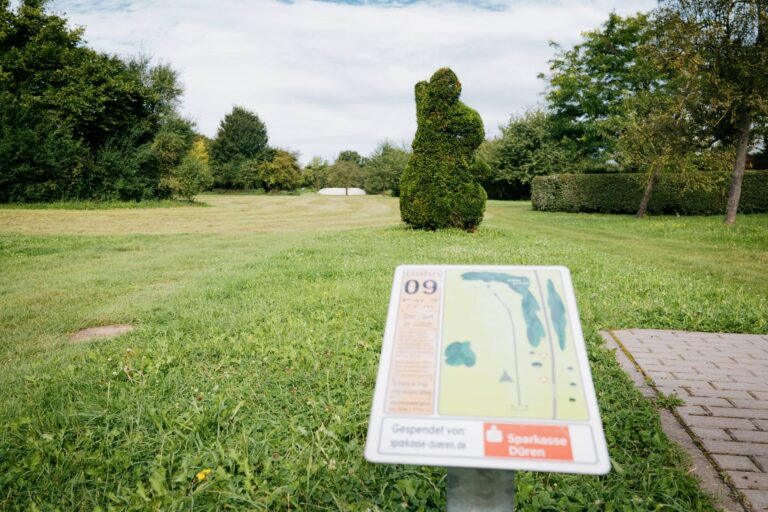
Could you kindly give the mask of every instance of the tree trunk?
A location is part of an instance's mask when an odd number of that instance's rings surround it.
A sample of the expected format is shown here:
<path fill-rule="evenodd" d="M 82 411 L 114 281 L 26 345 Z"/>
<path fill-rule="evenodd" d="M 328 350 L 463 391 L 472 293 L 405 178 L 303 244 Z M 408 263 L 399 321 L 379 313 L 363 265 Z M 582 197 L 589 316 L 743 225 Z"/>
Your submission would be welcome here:
<path fill-rule="evenodd" d="M 640 204 L 636 215 L 638 219 L 645 217 L 652 193 L 656 182 L 660 174 L 661 168 L 661 164 L 657 163 L 654 167 L 648 181 Z"/>
<path fill-rule="evenodd" d="M 728 197 L 725 220 L 725 225 L 732 225 L 735 221 L 740 199 L 743 177 L 751 133 L 751 125 L 752 123 L 751 114 L 748 109 L 744 109 L 740 115 L 738 123 L 739 135 L 739 140 L 731 180 Z"/>

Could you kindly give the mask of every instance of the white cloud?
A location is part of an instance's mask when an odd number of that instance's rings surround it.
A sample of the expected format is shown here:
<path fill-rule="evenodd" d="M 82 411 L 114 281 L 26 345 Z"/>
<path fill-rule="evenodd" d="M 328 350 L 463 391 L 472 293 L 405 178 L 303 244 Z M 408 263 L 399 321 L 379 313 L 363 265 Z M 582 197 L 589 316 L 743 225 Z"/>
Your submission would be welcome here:
<path fill-rule="evenodd" d="M 304 161 L 317 154 L 331 158 L 344 149 L 354 149 L 366 155 L 384 137 L 398 142 L 411 140 L 416 127 L 413 87 L 416 82 L 428 78 L 438 67 L 451 66 L 464 84 L 462 100 L 481 113 L 489 136 L 495 134 L 500 123 L 541 101 L 544 83 L 536 78 L 553 54 L 547 42 L 553 39 L 567 46 L 579 41 L 579 33 L 599 26 L 612 10 L 624 15 L 654 8 L 654 0 L 510 0 L 484 3 L 501 7 L 493 10 L 445 0 L 390 7 L 374 2 L 357 5 L 300 0 L 288 4 L 271 0 L 54 0 L 52 10 L 65 13 L 72 24 L 86 26 L 85 37 L 93 48 L 122 55 L 147 54 L 178 69 L 185 88 L 183 110 L 208 136 L 214 136 L 219 121 L 236 103 L 257 113 L 267 125 L 271 144 L 300 151 Z"/>

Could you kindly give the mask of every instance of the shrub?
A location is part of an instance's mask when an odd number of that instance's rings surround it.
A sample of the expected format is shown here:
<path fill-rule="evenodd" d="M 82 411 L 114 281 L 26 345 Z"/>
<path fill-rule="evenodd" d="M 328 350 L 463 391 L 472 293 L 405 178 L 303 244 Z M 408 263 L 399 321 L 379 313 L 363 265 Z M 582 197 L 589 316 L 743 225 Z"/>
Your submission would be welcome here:
<path fill-rule="evenodd" d="M 232 175 L 231 185 L 247 191 L 254 190 L 262 188 L 261 168 L 262 162 L 256 159 L 251 159 L 239 162 L 229 162 L 218 169 L 223 170 Z M 215 176 L 215 181 L 219 179 L 223 174 L 220 173 Z"/>
<path fill-rule="evenodd" d="M 429 82 L 419 82 L 415 88 L 417 119 L 417 130 L 413 144 L 413 152 L 401 178 L 400 207 L 402 220 L 413 227 L 421 229 L 435 229 L 451 227 L 473 230 L 482 220 L 487 196 L 475 177 L 475 153 L 484 138 L 483 124 L 479 114 L 459 101 L 461 86 L 456 75 L 449 68 L 442 68 L 431 77 Z"/>
<path fill-rule="evenodd" d="M 180 164 L 171 171 L 170 175 L 163 180 L 165 186 L 169 188 L 174 196 L 187 200 L 192 200 L 195 195 L 210 187 L 213 183 L 213 177 L 209 165 L 195 154 L 191 153 L 184 157 Z"/>
<path fill-rule="evenodd" d="M 258 165 L 258 175 L 261 182 L 267 191 L 273 192 L 282 190 L 289 191 L 296 190 L 301 186 L 303 178 L 298 162 L 297 155 L 286 150 L 276 149 L 272 159 Z"/>
<path fill-rule="evenodd" d="M 617 213 L 628 214 L 636 213 L 642 197 L 647 177 L 645 174 L 568 174 L 537 177 L 532 181 L 532 202 L 534 210 L 551 211 Z M 698 172 L 690 174 L 664 174 L 660 177 L 650 201 L 648 212 L 657 214 L 708 215 L 724 213 L 727 201 L 729 178 L 727 174 Z M 768 171 L 749 171 L 745 173 L 739 210 L 742 213 L 768 212 Z"/>

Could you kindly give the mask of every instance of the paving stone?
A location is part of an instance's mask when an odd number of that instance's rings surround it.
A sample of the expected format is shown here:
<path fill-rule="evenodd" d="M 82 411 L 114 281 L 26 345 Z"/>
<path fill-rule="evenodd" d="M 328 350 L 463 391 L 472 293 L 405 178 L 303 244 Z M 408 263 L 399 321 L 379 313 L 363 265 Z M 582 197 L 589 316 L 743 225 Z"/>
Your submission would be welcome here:
<path fill-rule="evenodd" d="M 713 375 L 709 372 L 703 373 L 682 373 L 675 371 L 671 371 L 672 378 L 692 382 L 696 382 L 698 383 L 693 385 L 701 385 L 697 382 L 734 382 L 734 378 L 727 374 L 717 375 Z M 649 372 L 655 376 L 657 372 Z M 659 377 L 663 379 L 668 377 Z"/>
<path fill-rule="evenodd" d="M 649 364 L 643 366 L 643 370 L 649 373 L 653 373 L 657 371 L 666 372 L 673 372 L 679 374 L 685 374 L 686 376 L 694 374 L 698 374 L 698 369 L 689 365 L 682 365 L 671 363 L 659 364 L 661 365 Z"/>
<path fill-rule="evenodd" d="M 706 355 L 686 354 L 680 357 L 685 361 L 700 362 L 710 362 L 715 363 L 719 365 L 719 363 L 730 364 L 735 363 L 735 359 L 729 356 L 723 354 L 717 355 Z"/>
<path fill-rule="evenodd" d="M 715 366 L 715 362 L 710 365 L 704 366 L 692 366 L 690 367 L 696 369 L 696 374 L 701 375 L 706 375 L 716 377 L 720 380 L 724 377 L 729 379 L 734 382 L 739 381 L 739 377 L 746 376 L 750 378 L 756 377 L 755 373 L 758 372 L 758 375 L 764 371 L 764 368 L 760 369 L 756 368 L 744 369 L 737 370 L 724 368 L 719 368 Z"/>
<path fill-rule="evenodd" d="M 768 382 L 768 379 L 764 376 L 758 376 L 741 373 L 743 374 L 733 377 L 734 382 L 735 381 L 747 383 L 764 383 Z M 765 366 L 768 367 L 768 364 Z"/>
<path fill-rule="evenodd" d="M 727 418 L 708 416 L 699 416 L 681 415 L 686 424 L 691 427 L 710 428 L 734 428 L 742 430 L 748 430 L 754 426 L 748 419 Z"/>
<path fill-rule="evenodd" d="M 722 370 L 745 371 L 755 371 L 759 372 L 761 371 L 765 372 L 766 364 L 752 360 L 748 361 L 742 360 L 736 363 L 710 363 L 715 367 Z"/>
<path fill-rule="evenodd" d="M 763 512 L 768 511 L 768 491 L 760 490 L 761 491 L 749 490 L 743 490 L 742 493 L 755 511 Z"/>
<path fill-rule="evenodd" d="M 713 416 L 718 416 L 736 418 L 768 419 L 768 410 L 764 409 L 749 409 L 733 407 L 721 407 L 712 406 L 709 409 Z"/>
<path fill-rule="evenodd" d="M 730 429 L 731 434 L 739 441 L 743 441 L 761 443 L 768 443 L 768 432 L 763 431 Z"/>
<path fill-rule="evenodd" d="M 731 407 L 734 405 L 728 400 L 723 398 L 711 397 L 707 397 L 687 396 L 682 398 L 686 405 L 714 406 L 725 407 Z"/>
<path fill-rule="evenodd" d="M 647 354 L 645 355 L 656 353 L 649 347 L 645 346 L 641 343 L 637 342 L 639 343 L 633 344 L 626 344 L 627 348 L 634 354 Z M 650 355 L 649 357 L 655 357 Z"/>
<path fill-rule="evenodd" d="M 702 406 L 694 405 L 686 405 L 684 406 L 679 406 L 675 409 L 680 415 L 685 415 L 709 416 L 709 413 Z"/>
<path fill-rule="evenodd" d="M 756 392 L 768 392 L 768 382 L 761 383 L 749 382 L 711 382 L 712 386 L 718 389 L 729 390 L 740 390 Z"/>
<path fill-rule="evenodd" d="M 691 395 L 695 396 L 710 397 L 725 398 L 732 399 L 730 398 L 748 399 L 753 398 L 747 391 L 733 390 L 723 390 L 711 388 L 695 387 L 689 386 L 687 389 Z"/>
<path fill-rule="evenodd" d="M 668 396 L 675 395 L 685 401 L 690 394 L 687 389 L 682 387 L 660 386 L 657 385 L 656 388 L 662 393 Z"/>
<path fill-rule="evenodd" d="M 659 380 L 678 380 L 685 379 L 685 377 L 679 378 L 674 375 L 670 372 L 660 371 L 649 371 L 644 368 L 646 374 L 651 377 L 654 381 Z M 694 374 L 679 374 L 682 375 L 696 375 Z"/>
<path fill-rule="evenodd" d="M 729 441 L 734 439 L 723 429 L 715 428 L 708 428 L 692 427 L 691 430 L 695 435 L 701 439 L 720 440 L 725 440 Z"/>
<path fill-rule="evenodd" d="M 646 364 L 653 364 L 658 365 L 662 364 L 661 360 L 657 358 L 648 357 L 644 357 L 643 355 L 634 356 L 633 354 L 633 359 L 640 365 L 642 366 Z"/>
<path fill-rule="evenodd" d="M 768 457 L 753 457 L 752 459 L 761 470 L 762 472 L 767 473 L 768 473 Z"/>
<path fill-rule="evenodd" d="M 768 456 L 768 444 L 731 441 L 723 441 L 702 439 L 701 442 L 706 449 L 712 453 L 751 456 Z"/>
<path fill-rule="evenodd" d="M 707 381 L 697 381 L 676 379 L 672 379 L 656 378 L 652 373 L 650 377 L 652 377 L 656 386 L 671 387 L 691 387 L 712 389 L 716 389 L 713 384 Z"/>
<path fill-rule="evenodd" d="M 753 409 L 768 409 L 768 401 L 752 399 L 732 399 L 733 406 L 742 408 Z M 718 404 L 711 404 L 714 405 L 720 405 Z"/>
<path fill-rule="evenodd" d="M 669 354 L 677 356 L 681 354 L 683 351 L 679 345 L 676 346 L 667 344 L 654 344 L 630 349 L 634 351 L 638 348 L 648 350 L 652 353 L 657 354 L 662 354 L 665 356 Z M 695 350 L 691 350 L 686 347 L 685 351 L 684 349 L 685 354 L 701 355 L 702 354 Z"/>
<path fill-rule="evenodd" d="M 751 459 L 745 456 L 714 454 L 712 456 L 721 468 L 727 470 L 750 471 L 759 471 L 759 469 Z"/>
<path fill-rule="evenodd" d="M 768 474 L 752 472 L 732 471 L 727 471 L 727 473 L 731 478 L 735 486 L 740 489 L 761 490 L 768 490 Z"/>

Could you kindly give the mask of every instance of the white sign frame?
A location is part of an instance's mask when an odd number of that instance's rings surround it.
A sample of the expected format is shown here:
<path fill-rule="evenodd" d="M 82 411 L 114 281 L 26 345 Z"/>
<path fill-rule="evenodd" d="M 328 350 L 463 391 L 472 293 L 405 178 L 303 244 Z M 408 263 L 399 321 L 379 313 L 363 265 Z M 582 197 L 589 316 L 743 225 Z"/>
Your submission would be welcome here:
<path fill-rule="evenodd" d="M 522 470 L 605 475 L 610 469 L 610 462 L 587 355 L 569 269 L 561 266 L 417 265 L 401 265 L 395 271 L 364 456 L 369 462 L 513 470 Z M 455 275 L 459 270 L 463 279 L 474 275 L 533 274 L 538 283 L 540 274 L 560 276 L 561 293 L 547 293 L 562 299 L 559 307 L 566 312 L 566 321 L 580 380 L 579 392 L 584 399 L 587 418 L 576 420 L 491 416 L 440 414 L 437 403 L 440 398 L 440 367 L 447 362 L 445 332 L 445 277 Z M 431 393 L 432 407 L 431 412 L 387 412 L 387 395 L 390 384 L 396 389 L 401 379 L 394 379 L 393 359 L 402 356 L 395 354 L 399 312 L 404 293 L 404 277 L 417 275 L 434 276 L 441 276 L 436 288 L 440 293 L 438 328 L 434 358 L 435 372 Z M 554 327 L 546 335 L 552 348 L 551 366 L 552 378 L 551 398 L 554 403 L 559 395 L 555 385 L 555 360 Z M 435 303 L 430 296 L 431 311 L 416 318 L 417 322 L 434 322 Z M 542 316 L 546 316 L 545 296 L 542 290 L 537 303 L 541 302 Z M 425 394 L 417 387 L 405 387 L 404 393 Z M 504 444 L 500 455 L 487 454 L 498 447 L 492 443 Z M 416 354 L 423 368 L 427 356 Z M 427 401 L 417 397 L 415 401 L 426 405 Z M 520 354 L 515 347 L 515 366 Z M 553 405 L 553 417 L 557 414 L 557 406 Z M 514 376 L 521 381 L 518 371 Z M 475 365 L 473 353 L 470 362 Z M 409 282 L 411 292 L 415 286 Z"/>

